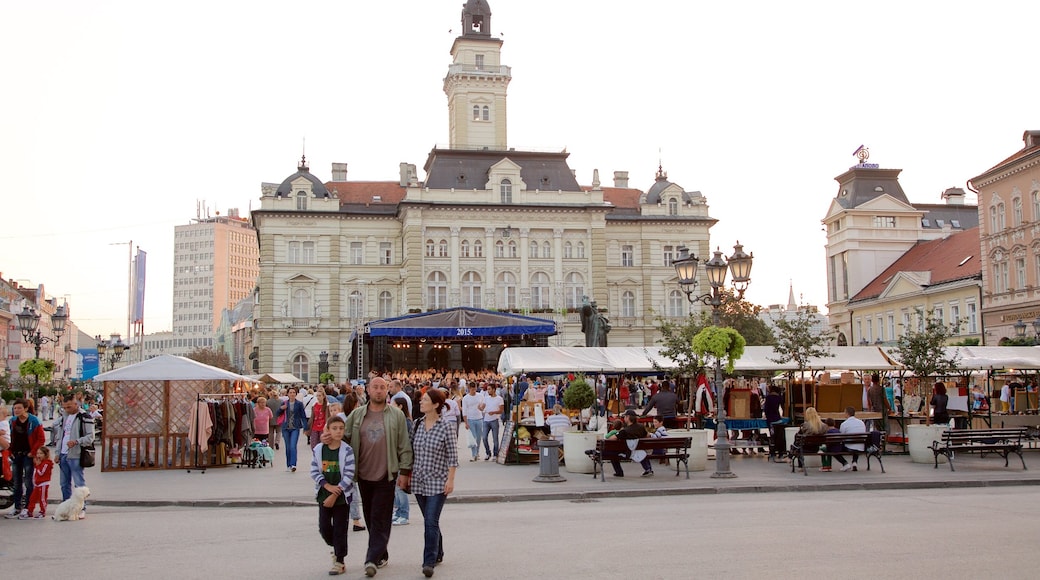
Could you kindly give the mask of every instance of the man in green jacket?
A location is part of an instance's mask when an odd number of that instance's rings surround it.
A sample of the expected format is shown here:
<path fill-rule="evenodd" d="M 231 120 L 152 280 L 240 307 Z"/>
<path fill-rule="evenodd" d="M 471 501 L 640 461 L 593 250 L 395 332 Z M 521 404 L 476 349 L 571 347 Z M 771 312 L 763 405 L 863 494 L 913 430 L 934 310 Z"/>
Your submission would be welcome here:
<path fill-rule="evenodd" d="M 388 560 L 387 547 L 391 530 L 395 484 L 407 489 L 410 482 L 413 455 L 406 417 L 396 406 L 387 404 L 388 384 L 383 378 L 375 377 L 368 385 L 368 403 L 355 409 L 346 419 L 346 439 L 353 449 L 357 462 L 356 477 L 362 500 L 362 507 L 369 533 L 369 540 L 365 564 L 365 574 L 369 577 L 375 576 L 377 569 L 385 566 Z"/>

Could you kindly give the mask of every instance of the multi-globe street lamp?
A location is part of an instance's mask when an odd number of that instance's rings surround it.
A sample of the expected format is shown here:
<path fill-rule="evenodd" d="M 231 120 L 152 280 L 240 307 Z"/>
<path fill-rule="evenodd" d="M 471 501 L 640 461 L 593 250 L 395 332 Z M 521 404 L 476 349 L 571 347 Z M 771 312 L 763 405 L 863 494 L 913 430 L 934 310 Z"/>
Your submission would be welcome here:
<path fill-rule="evenodd" d="M 679 257 L 672 262 L 678 277 L 680 288 L 686 295 L 690 305 L 698 301 L 712 307 L 712 324 L 719 327 L 721 318 L 720 313 L 727 270 L 732 274 L 733 284 L 739 298 L 742 298 L 750 280 L 753 255 L 745 253 L 739 241 L 734 246 L 734 253 L 727 259 L 723 258 L 722 252 L 717 249 L 712 258 L 704 264 L 712 291 L 695 297 L 697 282 L 697 273 L 700 260 L 684 246 L 678 247 Z M 733 478 L 737 476 L 730 469 L 729 444 L 722 381 L 721 358 L 716 356 L 714 378 L 717 400 L 717 436 L 715 448 L 716 462 L 716 470 L 711 477 L 716 478 Z"/>
<path fill-rule="evenodd" d="M 67 304 L 57 307 L 56 313 L 50 317 L 54 337 L 43 336 L 39 326 L 42 315 L 34 309 L 25 305 L 22 312 L 16 315 L 20 331 L 25 342 L 34 346 L 35 350 L 35 359 L 39 359 L 42 345 L 48 342 L 59 343 L 69 317 Z M 30 395 L 34 397 L 39 387 L 39 377 L 37 373 L 35 383 L 34 392 Z"/>
<path fill-rule="evenodd" d="M 122 357 L 125 351 L 128 347 L 121 339 L 120 334 L 112 334 L 108 340 L 103 340 L 99 334 L 95 339 L 97 340 L 97 349 L 99 361 L 99 366 L 105 359 L 105 355 L 108 354 L 108 366 L 109 370 L 113 370 L 115 365 Z"/>

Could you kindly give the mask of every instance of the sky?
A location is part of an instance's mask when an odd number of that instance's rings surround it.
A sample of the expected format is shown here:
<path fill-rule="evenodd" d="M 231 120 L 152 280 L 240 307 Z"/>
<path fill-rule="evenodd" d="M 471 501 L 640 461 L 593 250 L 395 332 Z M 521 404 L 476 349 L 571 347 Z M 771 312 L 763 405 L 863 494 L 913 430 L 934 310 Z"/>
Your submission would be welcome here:
<path fill-rule="evenodd" d="M 738 239 L 755 257 L 747 299 L 760 305 L 787 303 L 789 283 L 802 303 L 826 304 L 824 236 L 821 221 L 838 189 L 834 178 L 856 163 L 853 153 L 862 143 L 871 150 L 870 162 L 903 170 L 899 181 L 912 202 L 939 203 L 942 190 L 958 187 L 1022 147 L 1022 131 L 1040 128 L 1040 75 L 1035 74 L 1035 30 L 1040 2 L 765 2 L 490 0 L 492 33 L 503 39 L 502 61 L 510 67 L 508 146 L 568 151 L 580 184 L 591 184 L 594 168 L 607 186 L 616 170 L 630 171 L 630 186 L 648 190 L 660 162 L 673 183 L 704 194 L 715 219 L 711 240 L 728 255 Z M 347 162 L 350 180 L 397 180 L 400 161 L 422 166 L 431 148 L 448 143 L 447 102 L 441 86 L 460 27 L 461 0 L 214 2 L 0 2 L 0 171 L 4 184 L 1 274 L 68 301 L 73 320 L 90 335 L 126 332 L 128 243 L 149 252 L 145 332 L 171 329 L 174 226 L 190 223 L 200 202 L 213 213 L 258 208 L 261 182 L 280 182 L 295 171 L 304 141 L 313 174 L 330 181 L 332 162 Z"/>

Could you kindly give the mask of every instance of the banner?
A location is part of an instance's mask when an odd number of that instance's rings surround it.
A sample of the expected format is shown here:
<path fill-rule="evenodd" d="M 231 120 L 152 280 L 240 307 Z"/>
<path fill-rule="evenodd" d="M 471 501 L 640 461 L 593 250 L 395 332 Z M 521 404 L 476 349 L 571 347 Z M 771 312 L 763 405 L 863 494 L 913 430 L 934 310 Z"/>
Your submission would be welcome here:
<path fill-rule="evenodd" d="M 134 261 L 133 290 L 134 288 L 133 297 L 132 322 L 137 323 L 143 322 L 144 314 L 144 305 L 146 270 L 146 252 L 138 248 L 137 255 Z"/>

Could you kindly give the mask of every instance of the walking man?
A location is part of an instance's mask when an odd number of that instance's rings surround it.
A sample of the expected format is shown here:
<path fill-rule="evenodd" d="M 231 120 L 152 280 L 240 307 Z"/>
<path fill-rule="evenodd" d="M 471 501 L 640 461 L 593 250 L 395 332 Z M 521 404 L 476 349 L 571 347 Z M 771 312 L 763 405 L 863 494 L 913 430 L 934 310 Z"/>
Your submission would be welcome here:
<path fill-rule="evenodd" d="M 499 431 L 500 421 L 504 404 L 503 398 L 497 395 L 497 385 L 494 383 L 489 383 L 487 387 L 487 392 L 484 397 L 484 403 L 483 430 L 484 432 L 483 443 L 486 455 L 484 460 L 489 460 L 493 457 L 497 458 L 499 451 Z M 490 433 L 492 440 L 490 447 L 487 439 Z"/>
<path fill-rule="evenodd" d="M 14 491 L 13 496 L 14 504 L 12 510 L 4 517 L 24 519 L 28 518 L 27 506 L 33 490 L 33 475 L 34 467 L 33 458 L 40 447 L 44 446 L 46 440 L 43 427 L 38 418 L 28 412 L 28 402 L 20 397 L 13 402 L 14 415 L 10 420 L 10 448 L 12 475 Z"/>
<path fill-rule="evenodd" d="M 345 432 L 356 457 L 356 478 L 362 500 L 362 506 L 369 533 L 369 539 L 364 568 L 366 576 L 373 577 L 388 561 L 388 543 L 391 531 L 395 483 L 406 490 L 410 484 L 413 456 L 407 422 L 403 413 L 394 405 L 388 405 L 388 385 L 385 379 L 375 376 L 368 385 L 368 403 L 353 410 L 346 420 Z"/>
<path fill-rule="evenodd" d="M 476 385 L 471 382 L 468 385 L 468 393 L 462 398 L 462 411 L 463 423 L 470 432 L 474 443 L 474 447 L 471 447 L 472 455 L 471 461 L 477 461 L 479 454 L 479 445 L 484 433 L 484 398 L 482 393 L 478 393 Z"/>
<path fill-rule="evenodd" d="M 60 475 L 60 486 L 63 502 L 71 497 L 73 484 L 77 487 L 85 486 L 84 472 L 80 462 L 81 451 L 83 447 L 94 444 L 94 423 L 90 415 L 81 412 L 81 407 L 74 397 L 69 396 L 63 403 L 64 413 L 57 425 L 57 435 L 59 459 L 58 464 Z M 85 518 L 85 509 L 80 515 L 80 519 Z"/>

